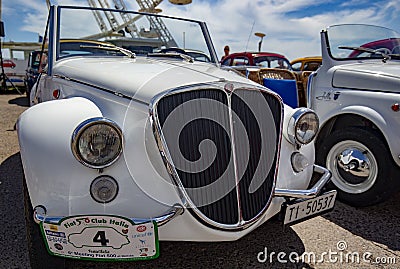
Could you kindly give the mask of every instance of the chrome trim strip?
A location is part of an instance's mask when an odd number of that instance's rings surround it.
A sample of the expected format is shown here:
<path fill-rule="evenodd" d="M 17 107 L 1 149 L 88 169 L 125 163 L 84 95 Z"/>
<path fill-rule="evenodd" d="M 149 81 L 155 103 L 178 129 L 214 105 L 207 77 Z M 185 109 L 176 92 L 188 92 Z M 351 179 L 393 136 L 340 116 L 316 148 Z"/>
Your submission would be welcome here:
<path fill-rule="evenodd" d="M 316 165 L 313 166 L 313 171 L 317 173 L 322 174 L 321 178 L 319 179 L 317 183 L 315 183 L 313 187 L 307 190 L 303 190 L 281 189 L 275 189 L 274 196 L 277 197 L 286 197 L 293 198 L 308 199 L 317 197 L 326 183 L 328 183 L 331 177 L 331 172 L 327 169 L 323 167 Z"/>
<path fill-rule="evenodd" d="M 235 141 L 236 143 L 234 129 L 235 128 L 230 128 L 231 141 L 230 141 L 232 148 L 232 156 L 234 169 L 235 181 L 237 200 L 237 207 L 239 219 L 239 224 L 244 224 L 243 221 L 243 214 L 241 209 L 240 190 L 239 184 L 240 180 L 238 176 L 239 172 L 238 173 L 237 157 L 235 147 L 236 149 Z M 229 92 L 225 91 L 229 108 L 232 108 L 232 97 L 233 89 L 232 92 Z M 232 109 L 229 109 L 229 123 L 231 127 L 233 127 L 233 113 Z"/>
<path fill-rule="evenodd" d="M 314 77 L 316 74 L 315 70 L 314 72 L 311 73 L 308 78 L 307 87 L 307 105 L 308 108 L 312 108 L 314 104 L 312 97 L 311 92 L 313 88 L 314 81 Z"/>
<path fill-rule="evenodd" d="M 205 22 L 199 22 L 200 26 L 203 32 L 203 34 L 206 40 L 207 40 L 206 43 L 209 50 L 212 62 L 218 66 L 220 66 L 219 60 L 218 59 L 217 54 L 215 50 L 215 46 L 213 44 L 212 39 L 208 30 L 207 26 Z"/>
<path fill-rule="evenodd" d="M 65 80 L 70 81 L 81 84 L 85 86 L 91 87 L 111 94 L 115 95 L 119 97 L 133 101 L 147 106 L 150 104 L 148 103 L 138 99 L 135 99 L 134 96 L 131 96 L 123 94 L 114 90 L 109 89 L 92 84 L 87 82 L 72 78 L 57 74 L 54 74 L 53 77 Z"/>
<path fill-rule="evenodd" d="M 235 86 L 233 90 L 242 89 L 252 90 L 266 92 L 272 95 L 280 101 L 281 105 L 281 114 L 279 136 L 279 143 L 277 153 L 276 153 L 278 157 L 275 169 L 275 175 L 271 190 L 275 190 L 279 164 L 279 160 L 283 130 L 283 125 L 284 107 L 282 99 L 279 95 L 261 86 L 236 82 L 220 81 L 222 82 L 206 83 L 180 87 L 175 89 L 171 89 L 154 96 L 150 102 L 149 111 L 150 121 L 157 144 L 161 155 L 171 179 L 175 183 L 178 188 L 182 203 L 185 208 L 190 208 L 189 213 L 195 212 L 194 218 L 195 216 L 206 225 L 213 228 L 232 231 L 245 229 L 253 224 L 262 217 L 269 207 L 274 196 L 274 191 L 272 191 L 272 194 L 264 209 L 259 212 L 253 219 L 246 221 L 243 220 L 241 214 L 238 223 L 231 225 L 218 223 L 206 217 L 192 202 L 183 185 L 180 180 L 167 147 L 159 122 L 157 110 L 157 105 L 160 100 L 166 96 L 199 89 L 219 90 L 224 92 L 228 95 L 228 99 L 230 99 L 229 94 L 223 87 L 227 84 L 232 84 Z M 240 199 L 240 196 L 238 196 L 238 203 Z M 238 205 L 238 209 L 240 210 L 240 205 Z"/>
<path fill-rule="evenodd" d="M 159 227 L 167 223 L 176 217 L 183 214 L 184 212 L 184 208 L 180 205 L 175 205 L 171 210 L 163 215 L 156 217 L 148 219 L 136 218 L 128 218 L 136 224 L 144 223 L 154 221 L 156 222 L 158 227 Z M 40 206 L 35 206 L 33 216 L 34 220 L 38 225 L 42 222 L 57 224 L 64 218 L 66 217 L 62 216 L 47 216 L 47 211 L 45 207 L 40 205 Z"/>

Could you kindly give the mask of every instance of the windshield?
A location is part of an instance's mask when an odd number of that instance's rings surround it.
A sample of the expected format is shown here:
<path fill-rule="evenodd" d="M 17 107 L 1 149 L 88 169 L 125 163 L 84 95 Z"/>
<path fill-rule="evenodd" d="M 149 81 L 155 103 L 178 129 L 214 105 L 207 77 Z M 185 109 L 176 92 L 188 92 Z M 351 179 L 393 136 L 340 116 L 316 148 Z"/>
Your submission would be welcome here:
<path fill-rule="evenodd" d="M 336 59 L 353 59 L 384 58 L 388 57 L 400 59 L 400 34 L 390 29 L 378 26 L 357 24 L 345 24 L 343 25 L 336 25 L 332 26 L 327 29 L 328 43 L 331 55 Z"/>
<path fill-rule="evenodd" d="M 274 56 L 257 56 L 259 57 L 254 57 L 254 64 L 257 66 L 273 68 L 290 69 L 290 65 L 289 61 L 283 58 Z"/>
<path fill-rule="evenodd" d="M 208 37 L 209 36 L 204 23 L 195 21 L 161 16 L 155 14 L 132 12 L 116 9 L 81 8 L 71 7 L 59 7 L 59 19 L 57 49 L 58 47 L 57 59 L 79 55 L 80 56 L 91 56 L 95 55 L 102 56 L 127 56 L 121 51 L 110 49 L 110 46 L 117 46 L 129 50 L 137 55 L 151 55 L 156 52 L 159 57 L 166 49 L 173 48 L 183 49 L 179 53 L 188 55 L 199 61 L 212 61 L 215 57 L 215 51 Z"/>

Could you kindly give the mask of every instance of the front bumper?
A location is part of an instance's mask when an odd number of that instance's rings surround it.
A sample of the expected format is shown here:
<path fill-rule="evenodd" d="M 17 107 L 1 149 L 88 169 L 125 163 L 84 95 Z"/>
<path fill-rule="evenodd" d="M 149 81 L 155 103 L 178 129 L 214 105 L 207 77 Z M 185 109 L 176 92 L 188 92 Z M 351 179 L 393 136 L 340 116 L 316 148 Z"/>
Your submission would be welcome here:
<path fill-rule="evenodd" d="M 313 165 L 313 172 L 321 175 L 318 181 L 314 184 L 312 188 L 305 190 L 275 189 L 274 196 L 285 198 L 285 201 L 281 204 L 280 217 L 284 225 L 291 225 L 314 217 L 332 210 L 334 206 L 336 197 L 336 191 L 334 190 L 325 193 L 321 193 L 324 187 L 329 181 L 331 177 L 331 172 L 327 169 L 317 165 Z"/>
<path fill-rule="evenodd" d="M 315 173 L 321 174 L 321 176 L 311 189 L 304 190 L 282 189 L 276 188 L 273 195 L 275 197 L 283 197 L 288 199 L 292 198 L 299 199 L 309 199 L 317 197 L 321 192 L 326 183 L 328 183 L 331 177 L 330 171 L 318 165 L 314 165 L 313 169 Z M 182 215 L 184 211 L 184 207 L 180 205 L 175 205 L 172 209 L 160 216 L 150 219 L 146 219 L 130 218 L 135 224 L 145 223 L 153 221 L 157 222 L 157 226 L 161 226 L 167 223 L 178 216 Z M 46 208 L 40 205 L 34 208 L 34 212 L 33 216 L 34 220 L 38 224 L 45 221 L 45 222 L 54 224 L 58 224 L 66 216 L 48 216 Z"/>
<path fill-rule="evenodd" d="M 308 199 L 317 197 L 321 192 L 324 186 L 330 181 L 331 177 L 331 172 L 327 169 L 323 167 L 317 165 L 313 165 L 313 172 L 315 173 L 322 174 L 320 179 L 314 184 L 312 188 L 305 190 L 280 189 L 276 188 L 274 194 L 272 194 L 276 197 L 296 198 L 301 199 Z"/>
<path fill-rule="evenodd" d="M 175 205 L 171 210 L 164 214 L 160 216 L 153 218 L 148 219 L 130 218 L 130 220 L 137 224 L 145 223 L 154 221 L 156 222 L 158 227 L 163 225 L 170 221 L 176 217 L 183 214 L 184 210 L 184 208 L 183 207 L 179 205 Z M 47 216 L 46 208 L 43 206 L 37 206 L 34 208 L 33 217 L 35 222 L 39 224 L 40 223 L 45 221 L 45 222 L 54 224 L 58 224 L 61 220 L 65 218 L 66 217 L 56 216 Z"/>

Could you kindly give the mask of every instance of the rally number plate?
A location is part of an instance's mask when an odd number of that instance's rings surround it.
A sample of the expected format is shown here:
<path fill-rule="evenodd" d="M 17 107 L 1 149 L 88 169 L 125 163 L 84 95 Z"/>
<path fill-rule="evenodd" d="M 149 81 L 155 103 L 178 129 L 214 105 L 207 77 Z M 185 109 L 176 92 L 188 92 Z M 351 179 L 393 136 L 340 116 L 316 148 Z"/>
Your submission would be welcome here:
<path fill-rule="evenodd" d="M 334 206 L 337 192 L 335 190 L 324 194 L 315 198 L 310 199 L 297 203 L 288 205 L 285 212 L 284 224 L 290 224 L 288 223 L 298 222 L 303 219 L 309 218 L 316 215 L 333 208 Z"/>
<path fill-rule="evenodd" d="M 75 216 L 62 219 L 58 224 L 41 223 L 41 229 L 49 252 L 54 255 L 72 258 L 95 260 L 119 260 L 124 261 L 157 258 L 159 254 L 158 241 L 157 226 L 155 222 L 151 222 L 142 224 L 135 224 L 129 219 L 116 216 L 110 216 L 94 215 L 92 216 Z"/>

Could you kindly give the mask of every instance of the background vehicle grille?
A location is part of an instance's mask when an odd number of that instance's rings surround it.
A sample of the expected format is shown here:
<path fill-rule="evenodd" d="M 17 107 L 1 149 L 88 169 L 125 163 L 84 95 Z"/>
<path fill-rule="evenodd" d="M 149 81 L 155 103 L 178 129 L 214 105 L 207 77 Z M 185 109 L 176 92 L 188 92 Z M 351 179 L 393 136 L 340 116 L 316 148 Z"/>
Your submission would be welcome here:
<path fill-rule="evenodd" d="M 176 93 L 168 95 L 160 99 L 157 104 L 156 109 L 159 126 L 179 181 L 185 190 L 187 197 L 195 208 L 196 215 L 210 224 L 233 226 L 238 227 L 254 220 L 267 207 L 272 195 L 279 149 L 281 124 L 282 103 L 278 98 L 269 93 L 256 90 L 240 89 L 234 91 L 229 95 L 224 91 L 217 89 L 206 89 Z"/>

